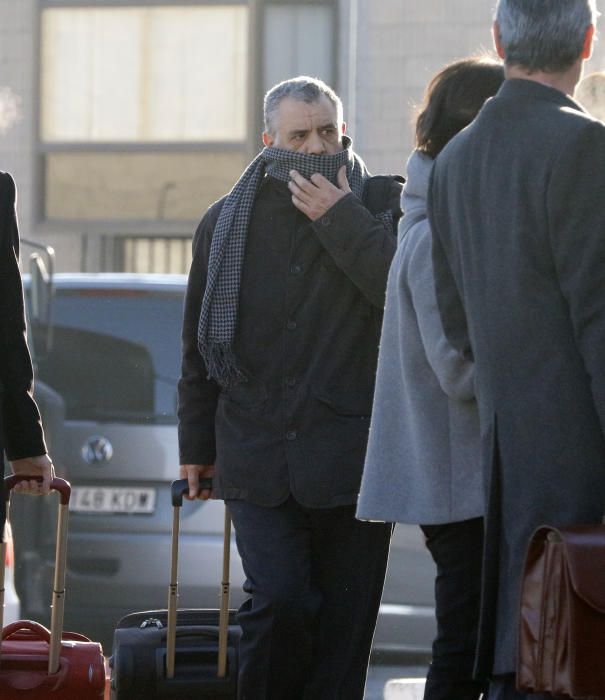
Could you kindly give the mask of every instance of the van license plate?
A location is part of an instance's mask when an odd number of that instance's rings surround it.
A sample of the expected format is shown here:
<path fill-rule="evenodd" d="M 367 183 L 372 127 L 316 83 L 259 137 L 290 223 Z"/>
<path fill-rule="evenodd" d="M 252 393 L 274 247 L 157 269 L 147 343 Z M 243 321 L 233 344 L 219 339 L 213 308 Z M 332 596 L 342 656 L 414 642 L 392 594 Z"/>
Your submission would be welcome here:
<path fill-rule="evenodd" d="M 155 511 L 156 489 L 147 488 L 113 487 L 72 487 L 69 509 L 75 512 L 102 513 L 151 514 Z"/>

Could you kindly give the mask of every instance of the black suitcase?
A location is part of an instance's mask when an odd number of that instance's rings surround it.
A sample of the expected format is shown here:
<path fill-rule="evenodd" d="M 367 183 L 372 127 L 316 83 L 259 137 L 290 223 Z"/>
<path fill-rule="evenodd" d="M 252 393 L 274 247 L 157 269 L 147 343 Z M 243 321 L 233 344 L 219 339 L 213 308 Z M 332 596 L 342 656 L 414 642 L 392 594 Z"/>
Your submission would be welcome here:
<path fill-rule="evenodd" d="M 128 615 L 120 620 L 114 633 L 113 652 L 109 663 L 111 671 L 110 698 L 114 700 L 133 700 L 207 698 L 227 699 L 237 697 L 238 646 L 241 632 L 235 620 L 235 611 L 228 608 L 229 586 L 230 519 L 226 508 L 223 559 L 223 577 L 220 609 L 187 609 L 177 610 L 178 586 L 177 580 L 179 519 L 183 496 L 188 490 L 187 479 L 172 482 L 173 517 L 171 574 L 168 595 L 168 609 L 137 612 Z M 200 480 L 200 488 L 211 488 L 210 480 Z"/>

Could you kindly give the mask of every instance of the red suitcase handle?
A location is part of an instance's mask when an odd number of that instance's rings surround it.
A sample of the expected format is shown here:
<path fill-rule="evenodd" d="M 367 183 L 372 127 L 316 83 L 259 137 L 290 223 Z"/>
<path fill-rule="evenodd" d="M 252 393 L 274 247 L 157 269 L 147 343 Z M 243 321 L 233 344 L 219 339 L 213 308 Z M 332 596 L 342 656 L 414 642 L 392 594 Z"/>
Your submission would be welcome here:
<path fill-rule="evenodd" d="M 50 644 L 50 630 L 39 623 L 31 620 L 20 620 L 6 626 L 2 631 L 1 638 L 3 640 L 13 639 L 21 636 L 29 638 L 33 633 L 39 640 L 44 641 Z M 62 638 L 63 641 L 72 641 L 91 642 L 90 638 L 80 633 L 68 631 L 63 633 Z M 25 633 L 20 636 L 20 632 Z"/>
<path fill-rule="evenodd" d="M 41 640 L 50 643 L 50 631 L 44 626 L 39 623 L 32 620 L 20 620 L 6 626 L 2 631 L 1 639 L 3 640 L 8 639 L 22 630 L 27 630 L 34 633 Z"/>
<path fill-rule="evenodd" d="M 69 503 L 71 491 L 71 486 L 69 482 L 63 479 L 56 477 L 51 481 L 51 489 L 59 492 L 61 505 L 66 505 Z M 24 481 L 35 480 L 41 482 L 43 477 L 39 476 L 31 476 L 14 474 L 4 478 L 5 490 L 5 497 L 8 502 L 12 488 L 18 483 Z"/>
<path fill-rule="evenodd" d="M 51 483 L 51 489 L 59 491 L 60 497 L 59 514 L 57 526 L 57 539 L 55 561 L 55 568 L 51 608 L 50 645 L 48 659 L 48 674 L 54 674 L 59 670 L 61 641 L 63 631 L 63 627 L 67 541 L 67 531 L 68 509 L 71 491 L 71 485 L 62 478 L 54 478 Z M 5 495 L 8 510 L 12 488 L 18 483 L 32 478 L 41 482 L 42 477 L 18 474 L 9 476 L 4 479 Z M 4 589 L 4 567 L 2 566 L 0 578 L 0 588 Z M 2 625 L 2 618 L 0 613 L 0 628 Z M 0 595 L 3 599 L 3 591 L 0 590 Z"/>

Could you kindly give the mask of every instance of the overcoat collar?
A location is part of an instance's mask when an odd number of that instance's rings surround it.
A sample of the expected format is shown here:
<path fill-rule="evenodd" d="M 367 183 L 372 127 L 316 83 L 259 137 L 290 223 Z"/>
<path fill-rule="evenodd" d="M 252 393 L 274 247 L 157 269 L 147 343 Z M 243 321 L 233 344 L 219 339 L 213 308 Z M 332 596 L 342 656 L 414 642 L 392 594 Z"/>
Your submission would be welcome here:
<path fill-rule="evenodd" d="M 583 112 L 587 111 L 582 106 L 567 95 L 559 90 L 548 86 L 533 80 L 515 78 L 505 80 L 497 93 L 497 97 L 508 99 L 517 99 L 521 98 L 546 100 L 558 104 L 563 107 L 571 108 Z"/>

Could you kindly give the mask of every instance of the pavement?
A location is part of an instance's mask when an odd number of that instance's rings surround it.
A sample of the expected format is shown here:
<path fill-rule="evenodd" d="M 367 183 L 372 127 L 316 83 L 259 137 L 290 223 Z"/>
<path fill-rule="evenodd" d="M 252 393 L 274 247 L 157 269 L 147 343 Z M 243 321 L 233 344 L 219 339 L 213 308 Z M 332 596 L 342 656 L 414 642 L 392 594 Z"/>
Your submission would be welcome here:
<path fill-rule="evenodd" d="M 427 667 L 416 658 L 395 664 L 379 663 L 373 663 L 369 666 L 365 692 L 363 700 L 422 700 L 424 692 L 425 679 Z"/>
<path fill-rule="evenodd" d="M 403 667 L 371 666 L 369 670 L 368 679 L 364 700 L 423 700 L 425 680 L 420 674 L 425 671 L 420 667 Z M 106 682 L 104 696 L 104 700 L 110 700 L 109 670 L 106 666 Z M 397 678 L 393 677 L 397 671 L 408 671 L 416 677 Z"/>
<path fill-rule="evenodd" d="M 424 678 L 404 678 L 389 680 L 385 686 L 384 691 L 384 700 L 422 700 L 424 692 L 425 681 Z"/>

